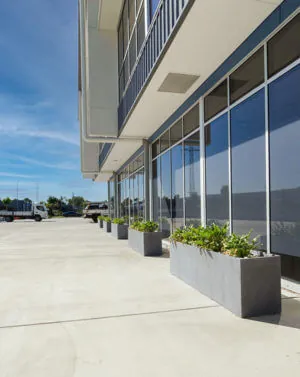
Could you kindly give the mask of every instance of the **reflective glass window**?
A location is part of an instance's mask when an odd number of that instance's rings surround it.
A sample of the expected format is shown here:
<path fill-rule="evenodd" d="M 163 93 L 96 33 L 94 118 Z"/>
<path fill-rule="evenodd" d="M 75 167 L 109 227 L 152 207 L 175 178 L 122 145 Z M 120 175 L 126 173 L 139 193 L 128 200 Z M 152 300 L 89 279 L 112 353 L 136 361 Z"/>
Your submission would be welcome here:
<path fill-rule="evenodd" d="M 152 144 L 152 158 L 155 158 L 160 152 L 160 140 L 158 140 Z"/>
<path fill-rule="evenodd" d="M 128 24 L 129 26 L 128 19 L 128 0 L 125 0 L 125 4 L 124 4 L 122 20 L 123 26 L 123 32 L 124 50 L 124 54 L 125 54 L 128 44 L 129 37 L 129 33 Z"/>
<path fill-rule="evenodd" d="M 184 154 L 185 176 L 184 178 L 185 182 L 185 225 L 193 225 L 195 226 L 200 225 L 200 220 L 201 216 L 200 209 L 200 146 L 200 135 L 198 131 L 184 141 Z"/>
<path fill-rule="evenodd" d="M 164 236 L 167 237 L 170 235 L 171 225 L 171 172 L 170 165 L 171 167 L 170 154 L 170 150 L 164 154 L 160 157 L 161 163 L 161 172 L 163 172 L 161 175 L 161 220 L 161 228 Z"/>
<path fill-rule="evenodd" d="M 129 0 L 129 31 L 130 35 L 131 33 L 132 32 L 135 20 L 135 0 Z"/>
<path fill-rule="evenodd" d="M 260 236 L 260 241 L 264 250 L 266 246 L 266 168 L 265 161 L 266 157 L 265 144 L 265 100 L 264 91 L 263 89 L 231 110 L 231 135 L 232 157 L 232 209 L 233 231 L 237 233 L 246 233 L 253 229 L 252 236 Z"/>
<path fill-rule="evenodd" d="M 150 16 L 151 21 L 153 17 L 160 1 L 161 0 L 148 0 L 149 2 Z"/>
<path fill-rule="evenodd" d="M 131 223 L 134 219 L 134 177 L 132 174 L 129 179 L 129 203 L 130 217 Z"/>
<path fill-rule="evenodd" d="M 264 48 L 262 47 L 235 71 L 230 75 L 230 97 L 231 103 L 237 100 L 264 82 Z"/>
<path fill-rule="evenodd" d="M 145 22 L 144 11 L 142 10 L 138 19 L 137 24 L 137 55 L 139 54 L 141 47 L 145 39 Z"/>
<path fill-rule="evenodd" d="M 171 156 L 172 160 L 171 165 L 172 189 L 172 228 L 173 232 L 177 227 L 178 228 L 184 225 L 183 200 L 183 147 L 181 143 L 171 149 Z"/>
<path fill-rule="evenodd" d="M 171 127 L 170 132 L 170 141 L 171 145 L 172 145 L 178 142 L 182 139 L 182 121 L 181 119 L 178 121 Z"/>
<path fill-rule="evenodd" d="M 138 212 L 138 216 L 141 221 L 144 217 L 144 169 L 142 169 L 138 172 L 139 186 L 139 195 Z"/>
<path fill-rule="evenodd" d="M 300 133 L 300 66 L 298 66 L 281 77 L 269 85 L 269 115 L 270 137 L 270 174 L 271 206 L 271 251 L 275 253 L 284 254 L 288 254 L 300 257 L 300 153 L 299 149 Z"/>
<path fill-rule="evenodd" d="M 300 57 L 300 14 L 299 14 L 291 21 L 270 40 L 267 45 L 268 55 L 268 73 L 269 77 L 273 75 Z"/>
<path fill-rule="evenodd" d="M 228 104 L 227 85 L 227 80 L 225 80 L 209 94 L 204 98 L 204 103 L 205 121 L 207 121 L 211 118 L 213 117 L 226 108 Z"/>
<path fill-rule="evenodd" d="M 135 64 L 136 60 L 136 28 L 135 28 L 132 34 L 132 38 L 131 38 L 129 50 L 130 66 L 130 72 L 132 72 L 132 70 Z"/>
<path fill-rule="evenodd" d="M 129 62 L 128 55 L 127 53 L 124 63 L 124 86 L 126 87 L 129 77 Z"/>
<path fill-rule="evenodd" d="M 122 69 L 119 79 L 119 97 L 121 100 L 124 90 L 124 69 Z"/>
<path fill-rule="evenodd" d="M 125 216 L 129 218 L 130 214 L 129 205 L 130 201 L 129 196 L 129 178 L 126 178 L 124 182 L 124 202 Z"/>
<path fill-rule="evenodd" d="M 161 207 L 161 184 L 160 163 L 160 157 L 159 157 L 154 161 L 152 163 L 152 195 L 153 205 L 152 209 L 153 213 L 153 220 L 157 222 L 159 222 Z"/>
<path fill-rule="evenodd" d="M 138 220 L 139 213 L 138 209 L 139 207 L 139 178 L 139 174 L 137 173 L 136 172 L 133 176 L 134 185 L 133 196 L 133 214 L 134 220 Z"/>
<path fill-rule="evenodd" d="M 228 155 L 228 115 L 225 114 L 211 123 L 205 126 L 205 143 L 206 165 L 206 205 L 207 223 L 210 224 L 214 223 L 221 225 L 229 221 L 229 178 Z"/>
<path fill-rule="evenodd" d="M 123 47 L 124 49 L 123 42 L 123 26 L 122 19 L 119 26 L 118 35 L 118 48 L 119 66 L 119 72 L 120 72 L 122 65 L 124 54 L 124 52 Z"/>
<path fill-rule="evenodd" d="M 184 136 L 188 135 L 190 133 L 194 130 L 198 128 L 199 128 L 200 123 L 199 122 L 199 106 L 198 104 L 192 108 L 188 113 L 184 115 L 183 120 L 183 132 Z"/>
<path fill-rule="evenodd" d="M 170 147 L 170 137 L 169 130 L 168 130 L 161 136 L 160 141 L 160 152 L 162 152 Z"/>
<path fill-rule="evenodd" d="M 110 187 L 110 196 L 109 200 L 110 204 L 110 215 L 113 219 L 114 215 L 115 202 L 114 191 L 114 182 L 112 179 L 109 183 Z"/>
<path fill-rule="evenodd" d="M 136 0 L 136 9 L 138 14 L 139 8 L 140 8 L 143 1 L 141 0 Z"/>

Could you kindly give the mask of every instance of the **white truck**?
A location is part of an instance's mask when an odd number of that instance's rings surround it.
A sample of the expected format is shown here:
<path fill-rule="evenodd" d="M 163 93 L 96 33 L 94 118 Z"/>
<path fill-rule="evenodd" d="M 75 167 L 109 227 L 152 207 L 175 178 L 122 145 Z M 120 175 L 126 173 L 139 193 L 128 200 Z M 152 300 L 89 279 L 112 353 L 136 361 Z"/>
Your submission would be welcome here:
<path fill-rule="evenodd" d="M 8 222 L 13 222 L 15 218 L 22 219 L 32 219 L 38 222 L 48 218 L 48 213 L 47 209 L 45 205 L 41 203 L 28 203 L 22 205 L 22 203 L 14 206 L 9 205 L 7 208 L 3 208 L 3 203 L 0 207 L 0 218 L 1 218 Z"/>
<path fill-rule="evenodd" d="M 89 203 L 85 208 L 83 211 L 83 217 L 86 218 L 91 218 L 96 224 L 98 216 L 108 216 L 109 214 L 109 212 L 108 205 L 104 203 Z"/>

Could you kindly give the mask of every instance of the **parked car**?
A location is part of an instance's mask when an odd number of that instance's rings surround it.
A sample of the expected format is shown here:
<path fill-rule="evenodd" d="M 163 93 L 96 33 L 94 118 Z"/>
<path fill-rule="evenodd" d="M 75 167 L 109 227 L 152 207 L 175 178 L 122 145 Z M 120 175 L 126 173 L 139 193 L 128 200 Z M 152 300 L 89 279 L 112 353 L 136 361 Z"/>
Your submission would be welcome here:
<path fill-rule="evenodd" d="M 68 212 L 63 212 L 62 216 L 63 215 L 65 217 L 82 217 L 82 214 L 78 213 L 74 211 L 66 211 Z"/>
<path fill-rule="evenodd" d="M 108 216 L 109 214 L 109 209 L 107 204 L 103 203 L 89 203 L 83 211 L 84 218 L 91 218 L 96 224 L 98 216 Z"/>

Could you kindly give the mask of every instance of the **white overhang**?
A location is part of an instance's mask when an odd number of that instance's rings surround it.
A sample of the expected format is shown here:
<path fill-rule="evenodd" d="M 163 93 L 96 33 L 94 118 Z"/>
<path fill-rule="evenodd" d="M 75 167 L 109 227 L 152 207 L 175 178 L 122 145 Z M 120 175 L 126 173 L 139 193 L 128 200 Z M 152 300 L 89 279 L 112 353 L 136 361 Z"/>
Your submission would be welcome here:
<path fill-rule="evenodd" d="M 79 0 L 79 84 L 79 114 L 82 150 L 81 155 L 81 160 L 82 172 L 85 177 L 90 177 L 84 172 L 99 171 L 99 143 L 104 142 L 101 138 L 106 137 L 112 137 L 114 138 L 118 136 L 117 114 L 118 104 L 118 62 L 117 33 L 116 28 L 99 28 L 99 15 L 103 10 L 113 8 L 107 5 L 105 1 L 100 3 L 99 0 Z"/>
<path fill-rule="evenodd" d="M 98 27 L 99 29 L 110 30 L 117 30 L 118 22 L 122 8 L 123 0 L 98 0 L 99 4 L 98 21 Z"/>
<path fill-rule="evenodd" d="M 204 0 L 198 1 L 196 0 L 193 5 L 172 42 L 129 118 L 121 134 L 124 137 L 140 136 L 149 138 L 201 84 L 225 61 L 267 17 L 283 0 Z M 129 147 L 123 143 L 114 145 L 101 170 L 117 170 L 138 149 L 140 145 Z M 159 92 L 161 86 L 170 73 L 190 75 L 198 78 L 185 93 Z M 97 179 L 101 179 L 101 172 Z"/>

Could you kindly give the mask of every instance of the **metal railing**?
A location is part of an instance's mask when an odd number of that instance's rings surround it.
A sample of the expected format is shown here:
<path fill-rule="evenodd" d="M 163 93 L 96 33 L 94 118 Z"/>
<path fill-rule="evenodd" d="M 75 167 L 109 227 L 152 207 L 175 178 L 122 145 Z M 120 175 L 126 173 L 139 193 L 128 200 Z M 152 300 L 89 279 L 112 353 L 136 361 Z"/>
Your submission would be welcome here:
<path fill-rule="evenodd" d="M 181 17 L 188 5 L 195 0 L 163 0 L 159 5 L 149 28 L 147 35 L 137 59 L 136 63 L 129 80 L 118 109 L 118 124 L 119 130 L 122 128 L 126 121 L 129 113 L 135 104 L 136 101 L 139 94 L 147 82 L 171 35 L 178 24 Z"/>

